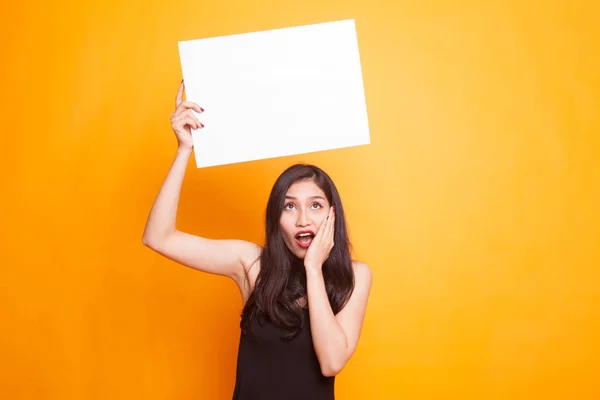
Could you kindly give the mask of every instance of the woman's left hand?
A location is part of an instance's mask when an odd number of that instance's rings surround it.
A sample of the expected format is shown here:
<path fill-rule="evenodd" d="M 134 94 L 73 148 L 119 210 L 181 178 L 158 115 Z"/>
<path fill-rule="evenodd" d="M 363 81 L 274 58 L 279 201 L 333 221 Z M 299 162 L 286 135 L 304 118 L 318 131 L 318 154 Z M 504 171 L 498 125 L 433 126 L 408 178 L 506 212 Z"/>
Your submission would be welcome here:
<path fill-rule="evenodd" d="M 323 221 L 318 231 L 310 245 L 304 259 L 304 265 L 306 269 L 311 268 L 320 270 L 328 257 L 330 252 L 334 245 L 335 210 L 333 206 L 330 209 L 328 217 Z"/>

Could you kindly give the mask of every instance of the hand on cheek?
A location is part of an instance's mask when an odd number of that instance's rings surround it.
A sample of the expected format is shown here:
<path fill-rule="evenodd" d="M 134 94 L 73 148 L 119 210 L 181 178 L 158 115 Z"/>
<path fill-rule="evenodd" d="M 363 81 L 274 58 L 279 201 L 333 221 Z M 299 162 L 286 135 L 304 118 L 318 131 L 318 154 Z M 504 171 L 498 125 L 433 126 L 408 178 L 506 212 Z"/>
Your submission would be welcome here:
<path fill-rule="evenodd" d="M 334 207 L 332 206 L 326 219 L 322 222 L 316 235 L 309 247 L 304 260 L 304 264 L 306 268 L 310 268 L 321 269 L 329 254 L 334 245 L 334 228 L 335 218 Z"/>

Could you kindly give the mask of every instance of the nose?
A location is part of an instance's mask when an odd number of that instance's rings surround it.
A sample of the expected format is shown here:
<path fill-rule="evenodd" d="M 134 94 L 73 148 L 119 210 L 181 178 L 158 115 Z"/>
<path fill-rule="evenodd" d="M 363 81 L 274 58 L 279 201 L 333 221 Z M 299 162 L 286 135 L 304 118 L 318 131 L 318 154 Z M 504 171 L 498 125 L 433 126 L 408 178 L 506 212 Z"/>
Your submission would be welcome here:
<path fill-rule="evenodd" d="M 310 220 L 309 215 L 305 210 L 301 209 L 300 209 L 297 215 L 297 219 L 296 224 L 297 226 L 304 227 L 310 225 L 311 221 Z"/>

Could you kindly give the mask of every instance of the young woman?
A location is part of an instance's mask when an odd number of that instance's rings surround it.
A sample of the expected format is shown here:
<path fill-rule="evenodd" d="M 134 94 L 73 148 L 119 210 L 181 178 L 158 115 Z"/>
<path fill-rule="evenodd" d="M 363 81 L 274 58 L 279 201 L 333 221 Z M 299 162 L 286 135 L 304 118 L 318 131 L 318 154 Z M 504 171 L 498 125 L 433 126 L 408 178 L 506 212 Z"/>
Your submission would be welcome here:
<path fill-rule="evenodd" d="M 183 100 L 184 85 L 182 81 L 176 99 L 176 108 L 170 120 L 178 141 L 176 157 L 151 210 L 143 236 L 143 244 L 173 261 L 204 272 L 228 277 L 236 282 L 241 292 L 243 303 L 236 381 L 233 398 L 240 400 L 334 400 L 334 380 L 355 351 L 361 331 L 371 284 L 371 272 L 367 265 L 352 260 L 342 204 L 337 189 L 328 175 L 316 166 L 300 164 L 291 166 L 282 173 L 273 186 L 266 210 L 266 236 L 264 247 L 241 240 L 213 240 L 178 231 L 175 224 L 181 185 L 192 149 L 191 127 L 196 129 L 204 127 L 191 111 L 204 112 L 197 104 Z"/>

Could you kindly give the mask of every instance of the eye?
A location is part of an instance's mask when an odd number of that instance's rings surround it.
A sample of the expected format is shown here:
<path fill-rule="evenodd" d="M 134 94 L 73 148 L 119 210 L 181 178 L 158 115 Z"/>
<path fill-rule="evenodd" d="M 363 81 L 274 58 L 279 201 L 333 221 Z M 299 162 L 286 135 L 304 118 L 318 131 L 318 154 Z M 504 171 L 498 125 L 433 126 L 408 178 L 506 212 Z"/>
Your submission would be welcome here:
<path fill-rule="evenodd" d="M 322 208 L 322 205 L 320 203 L 316 202 L 314 203 L 312 203 L 311 207 L 314 206 L 316 206 L 313 208 L 318 209 Z"/>
<path fill-rule="evenodd" d="M 284 210 L 289 210 L 293 208 L 294 206 L 294 204 L 293 203 L 289 203 L 285 205 L 284 206 Z"/>

